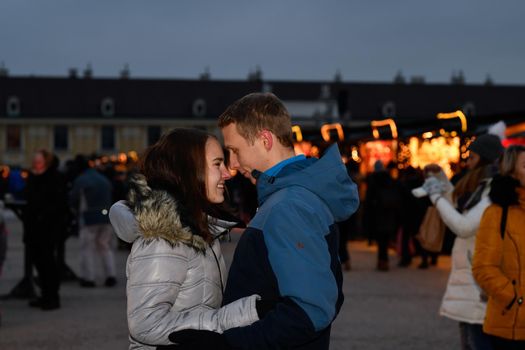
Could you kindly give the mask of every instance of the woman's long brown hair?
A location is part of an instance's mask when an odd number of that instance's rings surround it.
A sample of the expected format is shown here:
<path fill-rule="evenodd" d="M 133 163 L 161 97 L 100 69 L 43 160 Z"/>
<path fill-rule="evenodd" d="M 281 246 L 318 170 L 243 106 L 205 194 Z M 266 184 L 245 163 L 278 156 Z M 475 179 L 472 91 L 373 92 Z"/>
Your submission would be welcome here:
<path fill-rule="evenodd" d="M 456 184 L 454 188 L 453 195 L 453 199 L 456 201 L 463 196 L 468 194 L 472 194 L 476 189 L 480 183 L 487 175 L 488 169 L 487 169 L 491 164 L 483 158 L 481 158 L 475 168 L 468 171 Z"/>
<path fill-rule="evenodd" d="M 147 149 L 141 161 L 140 168 L 142 173 L 146 178 L 149 186 L 153 189 L 165 190 L 173 196 L 178 203 L 182 222 L 191 228 L 194 234 L 202 236 L 206 241 L 211 242 L 213 238 L 210 233 L 208 225 L 207 213 L 213 213 L 213 206 L 207 198 L 205 181 L 206 177 L 206 159 L 205 152 L 207 139 L 216 137 L 199 129 L 176 128 L 161 137 L 159 141 Z"/>

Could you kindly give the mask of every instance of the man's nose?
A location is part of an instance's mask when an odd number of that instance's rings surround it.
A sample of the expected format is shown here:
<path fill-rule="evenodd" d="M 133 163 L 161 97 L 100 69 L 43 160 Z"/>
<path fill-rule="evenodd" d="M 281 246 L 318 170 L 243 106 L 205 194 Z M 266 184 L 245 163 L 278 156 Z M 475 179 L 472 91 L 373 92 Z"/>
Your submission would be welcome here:
<path fill-rule="evenodd" d="M 240 165 L 238 161 L 237 156 L 235 154 L 231 154 L 230 156 L 229 163 L 229 167 L 234 170 L 238 170 L 240 167 Z"/>

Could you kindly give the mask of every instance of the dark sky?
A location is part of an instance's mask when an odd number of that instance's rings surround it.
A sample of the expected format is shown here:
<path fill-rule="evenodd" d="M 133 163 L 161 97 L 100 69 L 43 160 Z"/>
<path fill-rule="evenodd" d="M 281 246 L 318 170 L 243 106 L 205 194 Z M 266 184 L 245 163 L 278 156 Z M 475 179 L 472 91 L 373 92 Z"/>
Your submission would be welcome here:
<path fill-rule="evenodd" d="M 89 62 L 96 77 L 116 77 L 126 62 L 130 65 L 131 77 L 196 78 L 208 66 L 213 79 L 245 79 L 249 71 L 260 65 L 265 80 L 331 80 L 339 69 L 344 81 L 390 82 L 400 69 L 405 77 L 422 76 L 430 83 L 448 83 L 453 73 L 462 70 L 468 83 L 483 83 L 489 73 L 495 84 L 525 84 L 525 0 L 438 0 L 359 0 L 270 0 L 262 1 L 240 0 L 26 0 L 0 0 L 0 59 L 13 75 L 65 76 L 70 66 L 83 70 Z"/>

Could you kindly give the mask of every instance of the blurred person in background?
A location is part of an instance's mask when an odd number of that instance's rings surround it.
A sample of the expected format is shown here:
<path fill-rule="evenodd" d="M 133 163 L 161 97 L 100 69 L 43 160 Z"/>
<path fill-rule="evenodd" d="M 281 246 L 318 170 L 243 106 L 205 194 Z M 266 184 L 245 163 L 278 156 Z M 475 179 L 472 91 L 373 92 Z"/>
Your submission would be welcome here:
<path fill-rule="evenodd" d="M 91 166 L 87 158 L 83 156 L 78 156 L 74 159 L 81 174 L 74 180 L 70 195 L 70 202 L 77 214 L 78 218 L 81 247 L 81 266 L 79 283 L 83 287 L 95 287 L 95 260 L 98 256 L 101 260 L 105 275 L 105 286 L 112 287 L 116 284 L 116 270 L 114 256 L 114 248 L 113 231 L 110 224 L 108 215 L 112 202 L 112 187 L 110 181 Z"/>
<path fill-rule="evenodd" d="M 423 173 L 418 169 L 410 166 L 401 171 L 399 181 L 400 181 L 402 200 L 401 205 L 403 209 L 401 212 L 401 230 L 399 239 L 400 251 L 400 260 L 398 264 L 399 267 L 408 267 L 412 262 L 413 248 L 416 241 L 414 239 L 423 220 L 427 208 L 430 204 L 428 198 L 415 198 L 411 193 L 412 190 L 422 185 L 424 181 Z M 419 251 L 422 251 L 422 246 Z"/>
<path fill-rule="evenodd" d="M 38 279 L 42 296 L 29 302 L 30 306 L 39 308 L 43 310 L 52 310 L 60 308 L 59 288 L 60 280 L 60 271 L 56 257 L 56 249 L 64 224 L 64 209 L 67 205 L 67 193 L 64 179 L 53 165 L 53 156 L 49 151 L 42 149 L 34 154 L 31 171 L 28 177 L 25 189 L 25 196 L 27 204 L 23 211 L 24 233 L 24 238 L 38 274 Z"/>
<path fill-rule="evenodd" d="M 488 296 L 487 312 L 483 325 L 484 332 L 490 335 L 495 350 L 520 350 L 525 349 L 525 307 L 522 302 L 525 295 L 525 146 L 511 146 L 505 151 L 500 170 L 501 176 L 495 177 L 489 195 L 493 203 L 484 212 L 477 236 L 473 264 L 473 273 L 476 280 Z"/>
<path fill-rule="evenodd" d="M 6 257 L 7 247 L 7 230 L 5 222 L 4 213 L 3 202 L 0 202 L 0 276 L 2 275 L 3 265 L 4 262 Z"/>
<path fill-rule="evenodd" d="M 490 190 L 492 178 L 497 172 L 497 162 L 503 153 L 504 149 L 498 136 L 490 134 L 485 134 L 476 138 L 469 146 L 469 156 L 467 162 L 468 172 L 456 183 L 450 201 L 444 192 L 446 188 L 443 183 L 435 177 L 428 177 L 423 186 L 429 195 L 431 201 L 438 211 L 444 223 L 456 236 L 452 251 L 452 267 L 440 310 L 441 315 L 459 322 L 462 349 L 491 349 L 490 339 L 483 331 L 482 326 L 486 310 L 486 299 L 480 288 L 475 281 L 472 272 L 472 261 L 477 233 L 483 212 L 491 203 L 488 194 Z"/>
<path fill-rule="evenodd" d="M 390 244 L 395 238 L 401 223 L 401 207 L 400 205 L 402 198 L 401 190 L 398 183 L 389 173 L 385 168 L 381 160 L 377 160 L 374 165 L 374 172 L 367 177 L 367 187 L 364 204 L 364 227 L 367 233 L 368 237 L 376 241 L 378 246 L 377 271 L 389 271 L 389 262 L 388 249 Z"/>
<path fill-rule="evenodd" d="M 2 275 L 3 265 L 6 258 L 7 248 L 7 231 L 5 222 L 3 201 L 0 201 L 0 279 Z M 2 316 L 0 311 L 0 326 L 1 324 Z"/>
<path fill-rule="evenodd" d="M 61 209 L 63 219 L 57 224 L 58 238 L 56 250 L 56 254 L 57 262 L 60 273 L 60 278 L 62 282 L 67 281 L 73 281 L 77 279 L 76 275 L 66 262 L 66 242 L 72 233 L 70 229 L 72 221 L 74 220 L 74 215 L 67 202 L 66 201 Z M 70 191 L 70 183 L 68 180 L 67 175 L 59 170 L 60 161 L 57 155 L 53 153 L 53 160 L 50 168 L 54 170 L 58 176 L 63 178 L 59 181 L 64 183 L 66 188 L 66 193 Z"/>
<path fill-rule="evenodd" d="M 133 244 L 127 263 L 127 317 L 130 334 L 130 349 L 177 348 L 167 337 L 172 332 L 185 329 L 206 330 L 221 333 L 227 329 L 250 324 L 258 320 L 264 309 L 257 295 L 245 297 L 221 308 L 226 278 L 226 268 L 218 239 L 237 223 L 220 219 L 224 210 L 222 204 L 225 198 L 225 181 L 231 177 L 225 165 L 223 151 L 216 137 L 201 130 L 180 128 L 163 135 L 157 143 L 149 147 L 142 158 L 141 173 L 132 178 L 128 200 L 115 203 L 110 210 L 111 223 L 120 238 Z"/>
<path fill-rule="evenodd" d="M 358 229 L 358 210 L 351 215 L 348 219 L 338 223 L 339 229 L 339 258 L 344 271 L 351 271 L 351 258 L 348 246 L 348 242 L 351 236 L 356 236 Z M 345 166 L 350 177 L 354 182 L 358 188 L 362 178 L 359 172 L 359 164 L 351 159 L 349 159 Z"/>

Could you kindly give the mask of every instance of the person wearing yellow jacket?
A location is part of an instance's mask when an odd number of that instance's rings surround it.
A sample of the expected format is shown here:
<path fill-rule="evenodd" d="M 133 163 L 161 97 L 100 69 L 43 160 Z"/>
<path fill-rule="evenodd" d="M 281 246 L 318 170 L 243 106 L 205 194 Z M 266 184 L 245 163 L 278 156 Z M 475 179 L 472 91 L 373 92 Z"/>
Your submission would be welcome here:
<path fill-rule="evenodd" d="M 525 291 L 525 146 L 510 146 L 505 152 L 501 166 L 501 176 L 493 180 L 490 196 L 493 204 L 488 207 L 483 215 L 477 236 L 473 261 L 473 275 L 479 285 L 488 296 L 487 310 L 483 326 L 483 331 L 491 336 L 494 349 L 525 349 L 525 306 L 523 302 Z"/>

